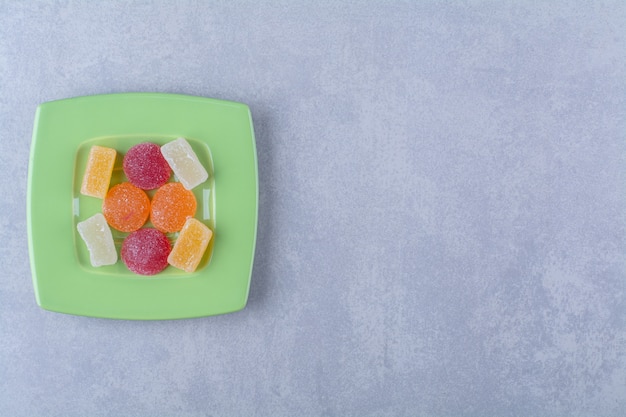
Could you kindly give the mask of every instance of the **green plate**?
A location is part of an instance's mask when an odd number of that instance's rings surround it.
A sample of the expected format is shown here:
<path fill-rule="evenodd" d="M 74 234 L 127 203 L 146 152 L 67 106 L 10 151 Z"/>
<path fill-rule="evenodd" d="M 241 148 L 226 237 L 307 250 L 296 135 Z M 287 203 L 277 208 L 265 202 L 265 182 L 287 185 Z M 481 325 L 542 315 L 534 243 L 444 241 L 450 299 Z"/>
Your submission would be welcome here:
<path fill-rule="evenodd" d="M 70 314 L 121 319 L 177 319 L 222 314 L 243 309 L 247 301 L 256 239 L 258 195 L 257 162 L 253 128 L 249 109 L 245 104 L 191 96 L 149 93 L 132 93 L 81 97 L 44 103 L 38 107 L 35 120 L 29 167 L 27 205 L 30 264 L 37 303 L 44 309 Z M 121 167 L 123 154 L 133 145 L 147 141 L 163 144 L 179 137 L 186 137 L 210 175 L 210 180 L 193 189 L 199 206 L 195 216 L 214 231 L 213 239 L 195 273 L 186 273 L 170 266 L 157 275 L 148 277 L 132 274 L 119 259 L 115 266 L 91 267 L 87 249 L 76 229 L 77 223 L 101 211 L 102 200 L 80 194 L 80 188 L 89 150 L 95 144 L 115 148 L 118 152 L 111 185 L 125 180 Z M 114 238 L 118 251 L 126 234 L 114 231 Z"/>

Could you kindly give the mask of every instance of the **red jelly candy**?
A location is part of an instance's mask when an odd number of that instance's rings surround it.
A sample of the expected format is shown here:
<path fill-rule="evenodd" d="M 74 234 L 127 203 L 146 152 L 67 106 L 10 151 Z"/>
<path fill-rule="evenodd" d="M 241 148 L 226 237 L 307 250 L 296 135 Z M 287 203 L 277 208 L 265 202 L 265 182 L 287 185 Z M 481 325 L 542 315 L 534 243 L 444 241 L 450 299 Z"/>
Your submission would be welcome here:
<path fill-rule="evenodd" d="M 143 275 L 154 275 L 166 268 L 168 264 L 167 259 L 171 249 L 171 244 L 165 235 L 161 232 L 152 228 L 142 228 L 128 235 L 122 244 L 121 257 L 123 261 L 132 272 Z"/>
<path fill-rule="evenodd" d="M 171 172 L 171 168 L 163 156 L 158 145 L 150 142 L 144 142 L 136 145 L 130 148 L 124 157 L 123 162 L 123 169 L 126 176 L 132 184 L 142 189 L 147 190 L 155 189 L 165 184 L 169 179 Z"/>

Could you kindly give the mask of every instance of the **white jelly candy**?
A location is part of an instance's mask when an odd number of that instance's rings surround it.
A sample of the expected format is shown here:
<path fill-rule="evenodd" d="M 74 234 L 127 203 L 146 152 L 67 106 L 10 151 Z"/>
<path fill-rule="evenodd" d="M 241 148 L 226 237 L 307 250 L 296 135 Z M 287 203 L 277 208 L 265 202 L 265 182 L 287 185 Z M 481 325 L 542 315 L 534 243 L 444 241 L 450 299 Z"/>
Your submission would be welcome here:
<path fill-rule="evenodd" d="M 179 138 L 166 144 L 161 147 L 161 152 L 168 163 L 174 172 L 176 176 L 186 189 L 190 190 L 208 179 L 208 174 L 206 170 L 202 165 L 188 142 L 183 138 Z"/>
<path fill-rule="evenodd" d="M 90 259 L 92 266 L 97 267 L 105 265 L 111 265 L 117 263 L 117 255 L 111 231 L 102 213 L 98 213 L 93 216 L 77 224 L 77 228 L 80 235 L 86 244 L 90 254 Z"/>

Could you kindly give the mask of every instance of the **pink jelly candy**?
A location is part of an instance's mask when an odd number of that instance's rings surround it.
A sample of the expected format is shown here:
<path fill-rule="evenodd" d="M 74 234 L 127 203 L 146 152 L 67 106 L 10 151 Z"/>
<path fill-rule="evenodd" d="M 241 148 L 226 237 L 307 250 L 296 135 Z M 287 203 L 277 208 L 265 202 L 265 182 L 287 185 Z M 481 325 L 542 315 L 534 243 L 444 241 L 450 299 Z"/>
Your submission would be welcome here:
<path fill-rule="evenodd" d="M 171 250 L 171 244 L 165 235 L 157 229 L 149 228 L 142 228 L 128 235 L 122 244 L 121 257 L 123 261 L 132 272 L 143 275 L 154 275 L 166 268 L 168 264 L 167 258 Z"/>
<path fill-rule="evenodd" d="M 129 181 L 134 185 L 142 189 L 147 190 L 155 189 L 165 184 L 168 180 L 171 173 L 171 169 L 168 163 L 163 156 L 158 145 L 150 142 L 145 142 L 136 145 L 130 148 L 124 157 L 123 162 L 123 169 Z"/>

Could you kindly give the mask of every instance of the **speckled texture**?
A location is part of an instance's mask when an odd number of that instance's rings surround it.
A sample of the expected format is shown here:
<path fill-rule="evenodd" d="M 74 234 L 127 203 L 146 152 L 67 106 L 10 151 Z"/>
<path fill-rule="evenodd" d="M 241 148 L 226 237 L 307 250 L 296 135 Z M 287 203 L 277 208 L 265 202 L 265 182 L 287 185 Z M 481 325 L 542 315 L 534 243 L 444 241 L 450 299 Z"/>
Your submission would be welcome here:
<path fill-rule="evenodd" d="M 172 248 L 170 242 L 163 232 L 153 228 L 142 228 L 129 234 L 124 240 L 121 248 L 120 257 L 129 270 L 137 274 L 146 275 L 154 275 L 166 268 L 168 264 L 167 260 Z"/>
<path fill-rule="evenodd" d="M 170 182 L 159 188 L 151 199 L 150 208 L 150 220 L 155 228 L 167 233 L 178 232 L 182 229 L 188 217 L 194 217 L 197 207 L 197 202 L 194 193 L 187 189 L 179 182 Z"/>
<path fill-rule="evenodd" d="M 144 142 L 134 146 L 129 149 L 124 156 L 123 163 L 123 169 L 126 176 L 132 184 L 142 189 L 147 190 L 155 189 L 167 183 L 171 174 L 171 170 L 167 162 L 161 153 L 160 145 L 148 142 Z"/>
<path fill-rule="evenodd" d="M 388 1 L 148 2 L 26 1 L 0 0 L 0 139 L 2 274 L 0 289 L 0 416 L 552 416 L 626 416 L 626 41 L 624 1 Z M 28 266 L 25 203 L 27 164 L 35 108 L 40 102 L 74 96 L 131 91 L 173 92 L 242 101 L 250 105 L 257 135 L 260 187 L 258 242 L 249 302 L 246 310 L 226 316 L 169 322 L 130 322 L 68 316 L 40 310 L 35 304 Z"/>
<path fill-rule="evenodd" d="M 102 203 L 102 213 L 110 227 L 123 232 L 132 232 L 142 227 L 148 219 L 150 212 L 150 207 L 151 203 L 149 197 L 143 190 L 128 182 L 122 182 L 111 187 L 108 192 Z"/>

